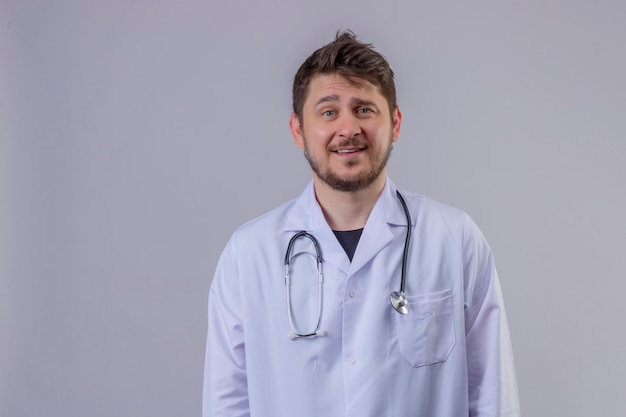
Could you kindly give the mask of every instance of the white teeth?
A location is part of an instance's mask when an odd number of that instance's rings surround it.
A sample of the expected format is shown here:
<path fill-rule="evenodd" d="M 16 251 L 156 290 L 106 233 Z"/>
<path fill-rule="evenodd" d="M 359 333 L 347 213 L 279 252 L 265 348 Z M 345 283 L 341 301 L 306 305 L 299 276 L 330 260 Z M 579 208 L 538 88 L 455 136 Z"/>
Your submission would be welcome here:
<path fill-rule="evenodd" d="M 352 150 L 340 149 L 342 150 L 337 150 L 337 153 L 342 154 L 349 153 L 353 153 L 358 151 L 356 150 Z"/>

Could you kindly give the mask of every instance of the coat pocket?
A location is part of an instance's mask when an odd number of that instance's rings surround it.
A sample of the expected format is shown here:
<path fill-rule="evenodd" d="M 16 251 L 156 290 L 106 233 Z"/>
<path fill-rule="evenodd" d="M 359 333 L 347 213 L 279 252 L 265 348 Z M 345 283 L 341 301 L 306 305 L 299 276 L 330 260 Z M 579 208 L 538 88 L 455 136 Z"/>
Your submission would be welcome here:
<path fill-rule="evenodd" d="M 428 294 L 408 296 L 410 310 L 408 315 L 394 314 L 396 323 L 399 349 L 403 357 L 414 367 L 424 366 L 446 361 L 455 343 L 455 333 L 451 290 Z"/>

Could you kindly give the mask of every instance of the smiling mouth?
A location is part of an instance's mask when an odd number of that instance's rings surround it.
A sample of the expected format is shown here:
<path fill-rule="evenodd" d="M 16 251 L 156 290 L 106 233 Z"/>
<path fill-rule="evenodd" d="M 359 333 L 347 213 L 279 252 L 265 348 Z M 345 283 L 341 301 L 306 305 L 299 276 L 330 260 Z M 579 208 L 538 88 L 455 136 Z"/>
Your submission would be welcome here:
<path fill-rule="evenodd" d="M 366 148 L 356 148 L 354 149 L 339 149 L 332 152 L 334 152 L 338 154 L 352 154 L 360 152 L 364 150 Z"/>

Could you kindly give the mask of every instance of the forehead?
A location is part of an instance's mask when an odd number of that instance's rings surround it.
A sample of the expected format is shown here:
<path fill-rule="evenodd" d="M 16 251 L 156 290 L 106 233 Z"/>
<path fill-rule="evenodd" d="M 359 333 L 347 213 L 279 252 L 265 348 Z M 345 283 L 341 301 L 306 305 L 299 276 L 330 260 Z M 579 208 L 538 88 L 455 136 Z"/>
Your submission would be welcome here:
<path fill-rule="evenodd" d="M 321 99 L 325 97 L 335 96 L 340 99 L 348 99 L 355 98 L 366 99 L 370 101 L 377 101 L 385 102 L 385 98 L 380 92 L 379 88 L 370 82 L 363 79 L 349 79 L 333 72 L 332 74 L 318 74 L 313 77 L 309 84 L 307 97 L 304 103 L 305 107 L 314 105 Z"/>

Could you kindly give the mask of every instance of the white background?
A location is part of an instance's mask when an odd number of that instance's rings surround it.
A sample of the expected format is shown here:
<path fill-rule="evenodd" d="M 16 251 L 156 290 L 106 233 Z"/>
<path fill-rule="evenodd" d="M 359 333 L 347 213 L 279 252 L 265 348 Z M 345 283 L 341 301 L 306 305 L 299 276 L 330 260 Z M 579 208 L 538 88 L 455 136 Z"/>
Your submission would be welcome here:
<path fill-rule="evenodd" d="M 477 221 L 494 250 L 506 301 L 516 357 L 524 416 L 625 416 L 626 344 L 625 304 L 626 202 L 626 3 L 619 1 L 546 0 L 512 1 L 337 1 L 158 1 L 0 0 L 0 416 L 191 416 L 200 414 L 207 293 L 217 258 L 234 227 L 299 194 L 310 177 L 307 164 L 288 133 L 292 78 L 298 66 L 313 50 L 331 40 L 338 28 L 352 28 L 362 40 L 374 43 L 394 67 L 404 125 L 390 162 L 390 175 L 400 188 L 415 190 L 465 210 Z"/>

